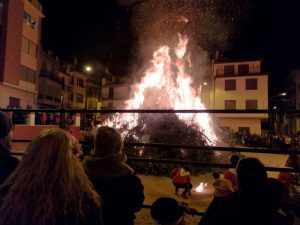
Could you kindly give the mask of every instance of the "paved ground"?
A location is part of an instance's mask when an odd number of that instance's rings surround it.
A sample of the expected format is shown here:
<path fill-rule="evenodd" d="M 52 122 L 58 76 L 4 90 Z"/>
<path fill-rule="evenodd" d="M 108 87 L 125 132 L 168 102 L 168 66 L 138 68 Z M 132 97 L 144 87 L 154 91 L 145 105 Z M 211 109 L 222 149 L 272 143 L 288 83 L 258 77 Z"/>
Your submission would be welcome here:
<path fill-rule="evenodd" d="M 207 188 L 206 188 L 204 193 L 196 193 L 194 187 L 192 190 L 192 196 L 188 199 L 184 199 L 180 196 L 174 195 L 174 188 L 172 184 L 171 178 L 165 177 L 147 176 L 143 175 L 139 175 L 144 185 L 145 200 L 143 204 L 150 205 L 158 198 L 163 196 L 168 197 L 172 197 L 181 202 L 183 201 L 187 202 L 189 206 L 198 210 L 199 211 L 205 211 L 210 202 L 212 198 L 212 183 L 213 179 L 210 173 L 206 174 L 192 177 L 192 182 L 195 188 L 197 186 L 202 182 L 207 182 L 208 184 Z M 137 218 L 134 224 L 141 225 L 148 225 L 153 224 L 151 218 L 150 213 L 150 209 L 143 209 L 138 213 L 136 214 Z M 186 217 L 188 224 L 195 225 L 200 221 L 200 216 L 188 216 Z"/>

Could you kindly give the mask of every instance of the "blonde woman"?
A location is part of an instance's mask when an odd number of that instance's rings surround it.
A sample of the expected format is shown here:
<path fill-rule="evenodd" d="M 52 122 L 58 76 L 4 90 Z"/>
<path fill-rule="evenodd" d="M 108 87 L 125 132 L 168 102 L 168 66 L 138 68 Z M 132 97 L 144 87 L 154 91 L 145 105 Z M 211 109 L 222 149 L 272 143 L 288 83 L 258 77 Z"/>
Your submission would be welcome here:
<path fill-rule="evenodd" d="M 1 196 L 0 207 L 0 225 L 65 225 L 97 225 L 102 223 L 100 208 L 100 198 L 89 181 L 77 156 L 80 151 L 78 141 L 72 136 L 63 130 L 59 129 L 50 129 L 44 131 L 33 140 L 29 145 L 19 165 L 11 176 L 5 182 L 0 189 Z"/>

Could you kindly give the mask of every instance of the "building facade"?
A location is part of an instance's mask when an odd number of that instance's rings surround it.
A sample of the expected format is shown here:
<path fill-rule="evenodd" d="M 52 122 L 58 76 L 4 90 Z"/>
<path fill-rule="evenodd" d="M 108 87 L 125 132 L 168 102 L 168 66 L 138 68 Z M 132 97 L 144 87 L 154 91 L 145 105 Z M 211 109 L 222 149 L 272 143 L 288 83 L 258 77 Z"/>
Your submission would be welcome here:
<path fill-rule="evenodd" d="M 213 109 L 224 109 L 233 110 L 237 109 L 244 110 L 268 109 L 268 75 L 261 72 L 261 60 L 254 60 L 252 61 L 228 62 L 213 62 L 212 67 L 212 73 L 214 81 L 213 84 L 213 89 L 211 97 L 212 99 L 211 104 Z M 215 119 L 221 128 L 230 132 L 246 131 L 254 134 L 261 134 L 261 124 L 262 120 L 267 120 L 268 114 L 248 113 L 234 114 L 236 113 L 226 114 L 222 114 L 215 114 Z"/>
<path fill-rule="evenodd" d="M 103 79 L 102 84 L 102 90 L 101 94 L 102 106 L 103 109 L 124 109 L 125 105 L 125 101 L 128 100 L 129 97 L 131 80 L 129 78 L 125 77 L 112 77 L 111 80 L 105 79 Z"/>
<path fill-rule="evenodd" d="M 59 69 L 59 61 L 57 57 L 53 57 L 51 50 L 46 53 L 40 50 L 40 63 L 39 78 L 38 107 L 41 108 L 58 108 L 61 106 L 61 102 L 62 90 L 61 80 L 58 75 Z"/>
<path fill-rule="evenodd" d="M 31 108 L 37 108 L 37 99 L 39 79 L 38 78 L 38 67 L 39 63 L 38 56 L 38 51 L 40 47 L 41 31 L 41 24 L 43 16 L 41 6 L 37 0 L 22 0 L 17 1 L 5 0 L 0 0 L 0 54 L 0 107 Z"/>
<path fill-rule="evenodd" d="M 76 109 L 84 109 L 86 106 L 86 86 L 87 76 L 71 68 L 68 74 L 69 74 L 70 78 L 70 82 L 71 90 L 70 97 L 69 101 L 71 108 Z"/>
<path fill-rule="evenodd" d="M 63 108 L 70 109 L 71 107 L 71 100 L 72 92 L 71 79 L 69 74 L 68 73 L 70 66 L 65 65 L 61 65 L 59 70 L 58 72 L 58 76 L 61 81 L 61 107 Z"/>
<path fill-rule="evenodd" d="M 87 105 L 86 109 L 94 110 L 98 110 L 101 109 L 101 98 L 100 94 L 101 92 L 101 88 L 100 84 L 95 83 L 88 79 L 87 81 L 86 90 L 87 101 Z"/>

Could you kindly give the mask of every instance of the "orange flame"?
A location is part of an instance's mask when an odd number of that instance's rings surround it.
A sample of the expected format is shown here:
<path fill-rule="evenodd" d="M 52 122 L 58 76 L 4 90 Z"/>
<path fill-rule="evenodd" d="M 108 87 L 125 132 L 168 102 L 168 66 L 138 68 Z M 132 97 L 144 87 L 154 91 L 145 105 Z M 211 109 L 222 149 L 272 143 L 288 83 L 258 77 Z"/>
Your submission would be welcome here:
<path fill-rule="evenodd" d="M 188 40 L 187 36 L 181 36 L 179 33 L 179 42 L 174 51 L 176 57 L 171 58 L 170 53 L 171 49 L 167 46 L 163 46 L 153 53 L 153 58 L 151 62 L 151 66 L 146 70 L 145 74 L 140 83 L 132 85 L 133 97 L 126 102 L 126 109 L 173 109 L 177 110 L 182 109 L 205 109 L 200 97 L 201 91 L 201 85 L 198 91 L 192 87 L 193 80 L 187 70 L 187 67 L 191 67 L 190 58 L 188 54 L 186 54 Z M 188 113 L 177 113 L 178 118 L 187 124 L 196 123 L 200 129 L 213 144 L 218 140 L 213 128 L 210 116 L 206 113 L 200 113 L 196 114 Z M 138 120 L 138 113 L 131 114 L 125 113 L 123 114 L 116 114 L 113 119 L 105 121 L 105 125 L 117 127 L 117 129 L 121 127 L 123 122 L 127 124 L 129 130 L 137 126 Z"/>

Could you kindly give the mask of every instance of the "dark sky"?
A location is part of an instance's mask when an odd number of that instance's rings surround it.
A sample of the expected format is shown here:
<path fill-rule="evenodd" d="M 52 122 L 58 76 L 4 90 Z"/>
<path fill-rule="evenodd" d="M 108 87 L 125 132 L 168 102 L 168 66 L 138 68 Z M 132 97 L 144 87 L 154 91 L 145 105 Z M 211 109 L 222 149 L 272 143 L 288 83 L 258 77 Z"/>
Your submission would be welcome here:
<path fill-rule="evenodd" d="M 43 18 L 42 43 L 44 48 L 53 50 L 55 54 L 70 61 L 75 55 L 83 63 L 96 60 L 108 66 L 112 72 L 119 74 L 132 70 L 132 63 L 139 59 L 138 44 L 138 35 L 135 31 L 135 25 L 132 21 L 138 4 L 121 4 L 116 0 L 87 0 L 83 1 L 73 0 L 40 0 L 43 6 L 44 20 Z M 224 57 L 230 59 L 263 59 L 264 69 L 270 73 L 270 96 L 285 89 L 281 80 L 286 78 L 291 70 L 295 68 L 300 68 L 300 20 L 300 0 L 243 0 L 248 2 L 246 9 L 237 7 L 236 13 L 234 3 L 242 1 L 230 0 L 233 4 L 229 7 L 218 6 L 217 10 L 213 10 L 214 16 L 219 12 L 221 17 L 227 16 L 234 21 L 239 21 L 237 26 L 231 26 L 230 37 L 226 39 L 227 45 L 225 49 L 220 49 Z M 198 0 L 211 4 L 225 4 L 220 0 Z M 119 0 L 124 2 L 135 3 L 140 0 Z M 142 0 L 146 5 L 148 0 Z"/>

